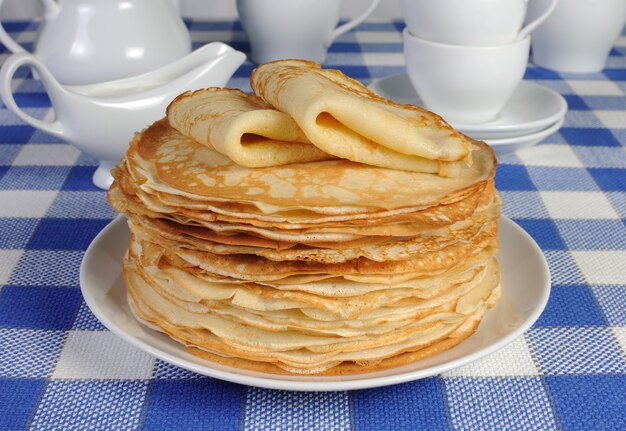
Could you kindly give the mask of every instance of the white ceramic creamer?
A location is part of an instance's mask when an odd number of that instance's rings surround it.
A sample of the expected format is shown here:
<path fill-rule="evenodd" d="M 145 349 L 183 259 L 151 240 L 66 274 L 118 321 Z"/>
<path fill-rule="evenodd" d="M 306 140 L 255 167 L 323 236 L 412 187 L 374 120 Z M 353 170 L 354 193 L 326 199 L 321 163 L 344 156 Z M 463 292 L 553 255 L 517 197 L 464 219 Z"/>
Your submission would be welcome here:
<path fill-rule="evenodd" d="M 45 65 L 34 56 L 27 53 L 14 54 L 7 59 L 0 70 L 0 94 L 7 108 L 28 124 L 67 142 L 99 161 L 99 166 L 93 177 L 94 185 L 107 189 L 112 181 L 110 171 L 123 155 L 133 134 L 165 115 L 165 108 L 176 96 L 185 91 L 214 86 L 223 86 L 245 59 L 245 55 L 220 42 L 214 42 L 206 45 L 177 61 L 154 71 L 129 78 L 89 85 L 75 86 L 65 86 L 60 84 Z M 39 120 L 24 112 L 16 103 L 11 86 L 12 77 L 21 66 L 31 66 L 36 70 L 50 98 L 56 117 L 52 122 Z"/>

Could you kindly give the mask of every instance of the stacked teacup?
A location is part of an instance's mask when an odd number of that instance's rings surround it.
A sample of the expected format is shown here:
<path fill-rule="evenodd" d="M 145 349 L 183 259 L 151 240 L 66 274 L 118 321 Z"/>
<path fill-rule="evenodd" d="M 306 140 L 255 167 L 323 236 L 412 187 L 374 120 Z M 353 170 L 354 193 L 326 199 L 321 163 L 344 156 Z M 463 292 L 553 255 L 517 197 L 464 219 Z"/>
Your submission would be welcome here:
<path fill-rule="evenodd" d="M 528 61 L 530 45 L 530 33 L 545 20 L 555 7 L 557 0 L 551 0 L 551 7 L 545 9 L 544 13 L 522 28 L 526 16 L 527 0 L 403 0 L 403 10 L 406 26 L 403 35 L 407 73 L 413 86 L 425 107 L 439 114 L 454 125 L 469 125 L 490 124 L 496 120 L 522 82 Z"/>
<path fill-rule="evenodd" d="M 240 20 L 251 45 L 250 59 L 255 63 L 259 64 L 281 59 L 306 59 L 321 63 L 325 62 L 328 49 L 336 38 L 360 24 L 371 14 L 378 5 L 381 0 L 371 0 L 360 2 L 364 8 L 361 14 L 338 26 L 342 2 L 341 0 L 237 0 L 236 5 Z"/>

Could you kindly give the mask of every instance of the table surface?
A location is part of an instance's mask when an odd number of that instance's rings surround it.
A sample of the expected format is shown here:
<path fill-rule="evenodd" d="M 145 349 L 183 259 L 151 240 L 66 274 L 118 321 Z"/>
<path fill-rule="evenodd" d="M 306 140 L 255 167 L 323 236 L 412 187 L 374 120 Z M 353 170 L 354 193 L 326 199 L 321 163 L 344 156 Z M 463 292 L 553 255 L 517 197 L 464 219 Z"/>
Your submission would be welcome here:
<path fill-rule="evenodd" d="M 90 184 L 95 161 L 52 137 L 23 124 L 2 106 L 0 113 L 0 430 L 27 429 L 100 430 L 151 429 L 345 429 L 368 430 L 434 429 L 626 429 L 626 47 L 626 37 L 620 37 L 602 73 L 582 75 L 559 74 L 529 65 L 525 78 L 562 93 L 570 106 L 563 128 L 537 146 L 501 158 L 496 180 L 505 203 L 503 211 L 534 237 L 549 262 L 553 284 L 548 306 L 536 324 L 508 347 L 477 362 L 435 377 L 394 386 L 362 391 L 326 393 L 296 393 L 248 387 L 208 378 L 172 366 L 135 349 L 105 329 L 88 310 L 80 294 L 78 272 L 83 253 L 92 239 L 115 215 L 106 202 L 105 193 Z M 374 79 L 404 72 L 401 37 L 403 22 L 371 21 L 344 35 L 331 47 L 326 64 L 368 84 Z M 216 39 L 247 52 L 249 45 L 237 22 L 189 21 L 195 47 Z M 44 118 L 51 110 L 41 84 L 23 71 L 14 82 L 18 102 L 30 114 Z M 37 24 L 33 22 L 12 22 L 7 27 L 18 40 L 32 46 Z M 238 70 L 229 85 L 249 90 L 247 80 L 253 66 L 247 63 Z"/>

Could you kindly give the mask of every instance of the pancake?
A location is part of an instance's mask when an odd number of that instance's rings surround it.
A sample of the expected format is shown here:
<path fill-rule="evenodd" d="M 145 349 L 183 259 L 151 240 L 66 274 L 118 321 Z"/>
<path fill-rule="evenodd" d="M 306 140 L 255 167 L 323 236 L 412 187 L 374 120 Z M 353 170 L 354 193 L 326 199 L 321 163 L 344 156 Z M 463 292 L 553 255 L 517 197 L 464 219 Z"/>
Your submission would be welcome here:
<path fill-rule="evenodd" d="M 465 190 L 435 205 L 425 205 L 417 207 L 405 207 L 389 210 L 376 211 L 368 210 L 363 212 L 347 211 L 343 214 L 321 214 L 314 212 L 292 209 L 278 210 L 271 214 L 257 212 L 252 206 L 229 202 L 214 202 L 189 199 L 161 192 L 151 193 L 136 187 L 127 170 L 117 168 L 114 172 L 117 183 L 126 199 L 133 200 L 154 211 L 166 213 L 180 213 L 199 221 L 219 221 L 249 224 L 260 227 L 280 227 L 284 229 L 307 229 L 314 225 L 318 227 L 328 227 L 337 226 L 341 228 L 352 225 L 357 226 L 415 222 L 435 224 L 449 224 L 457 220 L 462 220 L 471 214 L 478 204 L 487 205 L 493 198 L 494 190 L 492 179 Z"/>
<path fill-rule="evenodd" d="M 339 375 L 371 372 L 423 359 L 459 344 L 476 330 L 486 310 L 496 303 L 500 295 L 498 252 L 498 221 L 502 203 L 493 183 L 498 161 L 489 146 L 461 135 L 435 114 L 420 108 L 384 100 L 344 75 L 305 61 L 289 60 L 260 65 L 250 77 L 255 96 L 235 90 L 210 88 L 181 94 L 169 105 L 166 116 L 135 135 L 124 157 L 112 172 L 115 180 L 107 195 L 112 208 L 126 215 L 131 234 L 123 265 L 130 309 L 139 322 L 176 340 L 192 353 L 215 363 L 270 373 L 308 375 Z"/>
<path fill-rule="evenodd" d="M 132 242 L 129 255 L 140 267 L 145 268 L 144 278 L 150 278 L 153 285 L 170 286 L 161 290 L 170 292 L 173 298 L 186 302 L 203 303 L 209 301 L 232 301 L 239 305 L 261 311 L 272 309 L 303 308 L 305 303 L 307 308 L 317 308 L 346 317 L 387 306 L 401 306 L 412 305 L 416 302 L 432 304 L 436 304 L 452 292 L 452 287 L 474 281 L 492 262 L 482 262 L 478 265 L 470 259 L 445 274 L 414 280 L 397 285 L 379 285 L 377 290 L 362 291 L 357 295 L 340 297 L 335 294 L 336 287 L 323 293 L 318 285 L 318 292 L 312 293 L 302 289 L 301 285 L 282 285 L 278 288 L 252 282 L 236 284 L 208 279 L 199 267 L 195 270 L 177 268 L 174 262 L 168 259 L 160 245 L 152 243 L 150 248 L 140 241 L 136 246 Z M 453 293 L 460 295 L 468 289 L 459 288 Z M 143 256 L 154 252 L 159 257 Z M 133 242 L 138 241 L 133 236 Z M 252 305 L 244 302 L 251 301 Z"/>
<path fill-rule="evenodd" d="M 475 187 L 482 186 L 495 175 L 496 162 L 493 150 L 484 143 L 474 142 L 478 149 L 472 153 L 472 166 L 463 165 L 456 177 L 450 178 L 424 173 L 386 169 L 345 160 L 333 160 L 253 169 L 240 166 L 221 154 L 186 137 L 168 125 L 167 119 L 155 123 L 132 140 L 126 156 L 126 165 L 134 180 L 146 192 L 171 194 L 202 202 L 234 202 L 252 205 L 263 214 L 296 211 L 306 211 L 324 214 L 350 214 L 411 207 L 422 208 L 453 201 Z"/>
<path fill-rule="evenodd" d="M 342 362 L 369 361 L 379 361 L 402 352 L 419 349 L 450 336 L 453 331 L 474 318 L 493 302 L 492 294 L 498 295 L 497 272 L 491 271 L 468 297 L 471 304 L 466 304 L 462 310 L 470 313 L 454 312 L 437 312 L 419 315 L 408 324 L 401 326 L 394 326 L 392 330 L 384 334 L 363 335 L 363 331 L 351 337 L 345 336 L 314 334 L 288 328 L 277 328 L 273 331 L 263 328 L 251 326 L 249 319 L 246 326 L 213 313 L 191 313 L 158 295 L 128 264 L 125 268 L 125 279 L 129 288 L 133 308 L 139 317 L 150 322 L 162 331 L 191 343 L 197 348 L 205 348 L 221 354 L 232 354 L 259 362 L 270 362 L 284 369 L 299 368 L 298 373 L 307 373 L 311 370 L 328 369 Z"/>
<path fill-rule="evenodd" d="M 208 147 L 228 157 L 239 165 L 249 167 L 262 167 L 329 159 L 333 157 L 312 145 L 291 117 L 275 109 L 256 96 L 232 89 L 210 88 L 182 93 L 170 103 L 167 109 L 169 124 L 183 134 Z"/>
<path fill-rule="evenodd" d="M 244 254 L 260 256 L 275 261 L 289 261 L 298 260 L 310 262 L 338 263 L 362 257 L 378 262 L 387 261 L 405 260 L 417 253 L 425 254 L 429 246 L 443 245 L 445 236 L 449 236 L 449 241 L 458 241 L 462 231 L 470 228 L 466 219 L 443 228 L 426 230 L 422 229 L 420 234 L 398 238 L 391 236 L 366 237 L 356 240 L 341 243 L 341 247 L 332 247 L 331 243 L 310 244 L 278 243 L 255 237 L 240 235 L 235 238 L 211 234 L 202 235 L 208 230 L 197 228 L 179 228 L 180 224 L 164 222 L 146 217 L 140 217 L 129 214 L 129 222 L 133 231 L 153 242 L 162 243 L 170 243 L 190 249 L 222 255 L 237 254 Z M 499 204 L 494 204 L 481 211 L 476 211 L 470 220 L 477 224 L 496 219 L 499 215 Z"/>
<path fill-rule="evenodd" d="M 254 70 L 251 76 L 251 86 L 256 94 L 271 105 L 291 116 L 313 144 L 328 154 L 371 165 L 451 176 L 456 176 L 462 163 L 470 163 L 472 147 L 470 140 L 455 130 L 440 117 L 426 110 L 410 105 L 400 105 L 381 98 L 358 82 L 349 78 L 337 70 L 323 69 L 313 62 L 298 60 L 280 60 L 261 65 Z"/>

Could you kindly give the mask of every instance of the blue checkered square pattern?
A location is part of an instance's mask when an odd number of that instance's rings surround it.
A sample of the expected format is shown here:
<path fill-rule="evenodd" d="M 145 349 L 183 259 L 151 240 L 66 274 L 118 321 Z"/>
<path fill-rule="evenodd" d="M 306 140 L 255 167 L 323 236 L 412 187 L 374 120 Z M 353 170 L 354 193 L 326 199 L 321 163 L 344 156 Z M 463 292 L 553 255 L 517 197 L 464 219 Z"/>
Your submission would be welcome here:
<path fill-rule="evenodd" d="M 351 392 L 301 393 L 250 388 L 204 377 L 181 369 L 139 351 L 107 331 L 88 309 L 80 294 L 78 277 L 81 260 L 90 241 L 115 215 L 106 202 L 106 195 L 90 182 L 97 163 L 54 137 L 25 125 L 0 105 L 0 430 L 163 430 L 167 429 L 326 430 L 551 430 L 625 430 L 626 422 L 626 35 L 618 39 L 604 71 L 586 75 L 563 74 L 529 65 L 524 78 L 562 93 L 570 106 L 563 128 L 536 146 L 501 158 L 496 182 L 504 200 L 504 213 L 521 225 L 540 245 L 549 263 L 553 282 L 551 298 L 543 315 L 528 332 L 506 348 L 475 363 L 437 376 L 396 386 Z M 326 66 L 336 68 L 368 85 L 374 79 L 405 72 L 402 51 L 402 21 L 372 20 L 341 36 L 330 48 Z M 195 48 L 214 40 L 221 40 L 248 52 L 249 44 L 239 22 L 187 20 Z M 20 70 L 15 79 L 16 101 L 31 115 L 41 119 L 50 113 L 50 102 L 41 84 L 26 70 Z M 14 37 L 34 41 L 38 22 L 10 22 L 5 26 Z M 249 90 L 248 78 L 254 66 L 247 62 L 234 75 L 228 86 Z M 0 61 L 10 54 L 0 46 Z"/>
<path fill-rule="evenodd" d="M 447 428 L 450 412 L 447 407 L 448 398 L 445 393 L 445 381 L 437 376 L 396 386 L 362 391 L 352 393 L 355 427 L 358 429 L 375 431 L 380 430 L 411 430 L 418 424 L 425 429 L 443 429 Z"/>
<path fill-rule="evenodd" d="M 240 429 L 241 407 L 245 402 L 246 388 L 240 385 L 208 378 L 199 379 L 163 379 L 152 382 L 146 403 L 147 407 L 143 424 L 145 430 L 183 429 L 187 430 L 196 429 L 235 430 Z"/>

